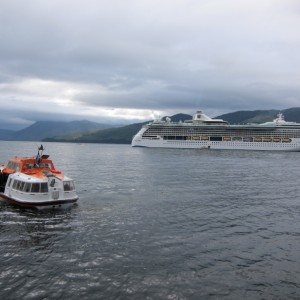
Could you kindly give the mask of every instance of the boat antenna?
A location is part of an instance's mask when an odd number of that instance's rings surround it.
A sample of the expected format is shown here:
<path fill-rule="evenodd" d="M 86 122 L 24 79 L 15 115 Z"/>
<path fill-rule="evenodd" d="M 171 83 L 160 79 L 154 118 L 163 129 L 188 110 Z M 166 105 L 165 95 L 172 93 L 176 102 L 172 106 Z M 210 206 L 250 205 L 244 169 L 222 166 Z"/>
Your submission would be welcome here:
<path fill-rule="evenodd" d="M 36 158 L 36 162 L 35 160 L 36 165 L 39 165 L 41 161 L 42 155 L 42 154 L 45 149 L 42 144 L 40 145 L 42 146 L 38 147 L 38 152 Z"/>

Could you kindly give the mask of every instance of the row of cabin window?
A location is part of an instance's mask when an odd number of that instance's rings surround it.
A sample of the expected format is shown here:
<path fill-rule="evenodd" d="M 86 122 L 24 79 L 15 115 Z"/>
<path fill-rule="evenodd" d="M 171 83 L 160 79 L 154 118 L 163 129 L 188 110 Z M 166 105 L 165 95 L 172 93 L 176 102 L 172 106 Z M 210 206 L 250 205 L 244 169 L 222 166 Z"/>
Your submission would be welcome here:
<path fill-rule="evenodd" d="M 41 163 L 37 165 L 38 164 L 36 164 L 30 163 L 32 164 L 27 164 L 25 165 L 26 169 L 26 170 L 34 168 L 46 168 L 51 169 L 51 165 L 47 163 Z"/>
<path fill-rule="evenodd" d="M 33 168 L 39 167 L 40 168 L 46 168 L 51 169 L 51 164 L 47 163 L 42 163 L 38 165 L 31 163 L 29 163 L 25 165 L 26 170 Z M 15 170 L 19 171 L 20 169 L 20 163 L 16 163 L 16 162 L 9 161 L 6 167 L 7 168 L 11 170 Z"/>
<path fill-rule="evenodd" d="M 25 182 L 18 180 L 14 180 L 12 187 L 13 189 L 21 191 L 28 193 L 47 193 L 48 191 L 48 186 L 47 182 L 43 183 L 35 183 Z M 9 182 L 8 186 L 10 186 L 10 183 L 12 182 Z"/>
<path fill-rule="evenodd" d="M 45 181 L 45 183 L 35 183 L 25 182 L 18 180 L 14 180 L 12 187 L 13 189 L 28 193 L 47 193 L 48 191 L 48 185 Z M 70 191 L 75 190 L 74 182 L 72 181 L 65 181 L 63 187 L 64 185 L 64 191 Z M 9 187 L 11 183 L 11 178 L 8 185 Z"/>

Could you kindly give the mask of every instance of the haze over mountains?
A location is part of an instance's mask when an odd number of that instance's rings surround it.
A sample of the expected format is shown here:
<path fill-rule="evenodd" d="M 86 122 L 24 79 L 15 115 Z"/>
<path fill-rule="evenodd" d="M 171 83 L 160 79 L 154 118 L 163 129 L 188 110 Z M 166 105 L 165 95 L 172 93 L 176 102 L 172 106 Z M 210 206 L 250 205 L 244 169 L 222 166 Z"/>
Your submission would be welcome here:
<path fill-rule="evenodd" d="M 42 141 L 65 142 L 90 143 L 106 143 L 129 144 L 131 143 L 132 138 L 144 124 L 150 122 L 138 123 L 120 127 L 113 127 L 110 125 L 86 121 L 58 122 L 54 121 L 39 121 L 24 129 L 16 131 L 0 129 L 0 140 L 14 141 Z M 220 118 L 225 120 L 232 124 L 261 123 L 263 122 L 272 121 L 280 111 L 279 110 L 258 110 L 254 111 L 238 111 L 218 116 L 215 118 Z M 281 111 L 284 114 L 285 120 L 290 121 L 300 122 L 300 107 L 296 108 L 290 108 Z M 184 114 L 177 114 L 170 117 L 172 121 L 183 121 L 191 119 L 192 116 Z"/>
<path fill-rule="evenodd" d="M 67 135 L 74 138 L 78 135 L 80 135 L 111 127 L 111 125 L 103 124 L 88 121 L 84 120 L 82 121 L 61 122 L 57 121 L 39 121 L 21 130 L 16 131 L 3 129 L 0 129 L 0 139 L 5 140 L 28 141 L 41 141 L 47 138 L 52 137 L 57 137 Z"/>

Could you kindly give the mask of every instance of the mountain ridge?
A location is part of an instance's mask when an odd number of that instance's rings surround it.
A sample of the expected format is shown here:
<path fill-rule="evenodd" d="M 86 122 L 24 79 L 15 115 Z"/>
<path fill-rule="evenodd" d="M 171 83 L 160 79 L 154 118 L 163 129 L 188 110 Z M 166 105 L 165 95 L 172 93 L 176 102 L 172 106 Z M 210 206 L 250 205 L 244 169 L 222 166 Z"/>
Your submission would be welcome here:
<path fill-rule="evenodd" d="M 90 133 L 88 132 L 96 131 L 100 129 L 109 128 L 109 125 L 105 124 L 98 123 L 85 120 L 79 121 L 73 121 L 69 122 L 59 121 L 38 121 L 31 125 L 23 129 L 16 131 L 12 131 L 8 130 L 0 129 L 0 139 L 5 140 L 28 141 L 41 141 L 46 138 L 55 137 L 60 137 L 66 135 Z"/>
<path fill-rule="evenodd" d="M 225 120 L 232 124 L 261 123 L 271 121 L 276 118 L 277 114 L 281 112 L 286 115 L 286 120 L 291 121 L 300 122 L 300 107 L 298 108 L 292 108 L 284 110 L 266 110 L 244 111 L 237 111 L 232 113 L 224 114 L 214 118 L 220 118 Z M 133 136 L 138 132 L 143 125 L 149 123 L 149 121 L 141 123 L 137 123 L 125 126 L 112 129 L 104 129 L 88 135 L 83 135 L 79 137 L 72 141 L 68 140 L 69 142 L 86 143 L 115 143 L 130 144 Z M 167 116 L 161 118 L 165 120 L 168 117 L 174 122 L 189 120 L 193 117 L 190 115 L 180 113 L 172 116 Z M 59 140 L 47 139 L 47 141 L 60 141 L 62 142 L 66 140 Z"/>
<path fill-rule="evenodd" d="M 18 131 L 13 131 L 4 129 L 0 129 L 0 140 L 17 141 L 40 141 L 63 142 L 86 143 L 105 143 L 130 144 L 133 136 L 138 132 L 143 125 L 149 123 L 149 121 L 122 126 L 117 127 L 106 124 L 92 122 L 85 120 L 79 121 L 64 122 L 48 121 L 38 121 L 30 126 Z M 283 113 L 286 121 L 294 121 L 300 123 L 300 106 L 283 110 L 278 110 L 274 109 L 268 110 L 252 110 L 238 111 L 220 115 L 214 118 L 220 118 L 232 124 L 262 123 L 272 121 L 280 111 Z M 190 120 L 193 116 L 185 114 L 179 113 L 172 116 L 167 116 L 163 117 L 164 121 L 168 117 L 174 122 Z"/>

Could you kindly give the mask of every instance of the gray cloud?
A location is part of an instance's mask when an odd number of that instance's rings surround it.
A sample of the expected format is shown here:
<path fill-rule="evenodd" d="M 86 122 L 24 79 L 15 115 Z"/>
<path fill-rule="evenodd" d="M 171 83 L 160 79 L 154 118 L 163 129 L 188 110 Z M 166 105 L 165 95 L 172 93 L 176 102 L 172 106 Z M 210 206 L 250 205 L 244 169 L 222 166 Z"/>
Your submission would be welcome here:
<path fill-rule="evenodd" d="M 85 1 L 55 0 L 35 1 L 2 0 L 0 14 L 0 103 L 5 114 L 2 120 L 9 124 L 17 119 L 22 123 L 34 122 L 40 118 L 84 118 L 101 122 L 112 118 L 121 119 L 125 116 L 127 120 L 148 119 L 153 113 L 168 114 L 179 112 L 191 113 L 200 108 L 214 115 L 241 109 L 268 109 L 300 106 L 300 57 L 299 53 L 300 39 L 298 32 L 300 7 L 298 1 L 288 0 L 243 1 L 233 0 L 204 0 L 194 1 L 168 0 L 164 1 L 152 0 L 139 1 L 131 0 L 89 0 Z M 44 110 L 40 108 L 43 104 L 48 107 Z M 9 104 L 14 101 L 14 108 Z"/>

